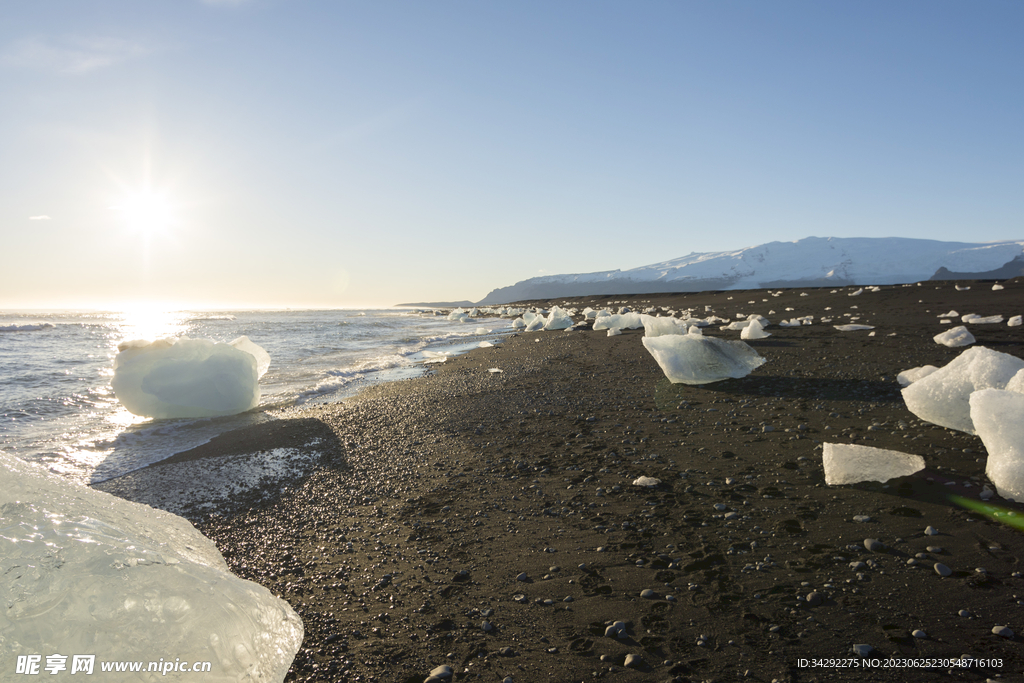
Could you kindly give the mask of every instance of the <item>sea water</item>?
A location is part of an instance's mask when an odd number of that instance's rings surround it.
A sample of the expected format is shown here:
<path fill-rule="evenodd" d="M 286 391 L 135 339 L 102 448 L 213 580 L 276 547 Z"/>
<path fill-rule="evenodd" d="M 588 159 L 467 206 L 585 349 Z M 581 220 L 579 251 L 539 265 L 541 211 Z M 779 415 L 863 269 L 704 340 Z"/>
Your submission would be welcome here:
<path fill-rule="evenodd" d="M 226 431 L 275 418 L 288 407 L 345 399 L 372 383 L 413 377 L 423 372 L 426 363 L 475 348 L 481 341 L 497 342 L 511 330 L 509 320 L 488 317 L 460 324 L 429 312 L 398 309 L 360 310 L 49 312 L 0 313 L 0 450 L 30 462 L 43 464 L 53 471 L 83 483 L 93 483 L 121 475 L 201 444 Z M 243 334 L 269 352 L 272 364 L 260 382 L 262 396 L 259 407 L 241 415 L 204 419 L 155 420 L 131 415 L 116 399 L 110 385 L 118 343 L 129 340 L 184 336 L 227 342 Z"/>

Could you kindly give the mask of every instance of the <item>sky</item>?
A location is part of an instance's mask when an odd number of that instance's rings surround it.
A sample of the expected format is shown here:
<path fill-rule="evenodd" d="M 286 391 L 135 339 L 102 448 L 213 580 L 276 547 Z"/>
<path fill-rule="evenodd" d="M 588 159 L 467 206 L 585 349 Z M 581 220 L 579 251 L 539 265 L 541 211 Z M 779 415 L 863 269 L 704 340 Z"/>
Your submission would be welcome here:
<path fill-rule="evenodd" d="M 1024 238 L 1024 2 L 883 1 L 510 1 L 50 0 L 0 5 L 0 308 L 109 308 L 150 303 L 194 307 L 344 307 L 483 298 L 490 290 L 540 275 L 632 268 L 685 255 L 808 237 L 909 237 L 978 242 Z"/>

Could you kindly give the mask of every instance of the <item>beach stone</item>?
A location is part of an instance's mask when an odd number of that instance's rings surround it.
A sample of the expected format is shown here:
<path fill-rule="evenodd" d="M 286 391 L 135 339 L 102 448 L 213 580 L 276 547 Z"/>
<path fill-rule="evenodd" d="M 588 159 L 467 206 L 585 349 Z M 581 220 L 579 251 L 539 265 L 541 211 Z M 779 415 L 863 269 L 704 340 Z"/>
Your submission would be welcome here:
<path fill-rule="evenodd" d="M 917 629 L 912 632 L 912 636 L 916 638 L 922 639 L 927 638 L 926 632 L 920 629 Z"/>
<path fill-rule="evenodd" d="M 871 654 L 875 650 L 872 646 L 868 644 L 855 644 L 851 647 L 854 654 L 861 657 L 865 657 Z"/>
<path fill-rule="evenodd" d="M 627 638 L 626 627 L 626 623 L 623 621 L 615 621 L 605 629 L 605 637 Z"/>
<path fill-rule="evenodd" d="M 865 523 L 871 521 L 871 517 L 867 515 L 855 515 L 852 520 L 859 523 Z"/>
<path fill-rule="evenodd" d="M 880 552 L 884 550 L 885 546 L 882 542 L 877 539 L 872 538 L 864 539 L 864 547 L 868 550 L 874 552 Z"/>
<path fill-rule="evenodd" d="M 637 668 L 643 665 L 643 659 L 638 655 L 630 653 L 625 656 L 624 666 L 628 668 Z"/>
<path fill-rule="evenodd" d="M 924 534 L 931 536 L 938 535 L 940 532 L 933 526 L 930 525 L 925 528 Z"/>
<path fill-rule="evenodd" d="M 441 665 L 430 671 L 429 676 L 441 679 L 447 679 L 453 676 L 453 670 L 451 666 L 447 665 Z"/>
<path fill-rule="evenodd" d="M 965 609 L 961 609 L 960 611 L 959 609 L 958 615 L 962 617 L 970 617 L 972 616 L 970 611 Z"/>
<path fill-rule="evenodd" d="M 516 576 L 516 580 L 521 582 L 525 582 L 529 581 L 529 576 L 526 572 L 522 572 Z"/>
<path fill-rule="evenodd" d="M 941 576 L 946 577 L 950 576 L 952 574 L 952 570 L 947 566 L 941 563 L 935 563 L 934 568 L 935 572 Z"/>
<path fill-rule="evenodd" d="M 937 546 L 929 546 L 925 548 L 927 552 L 936 554 L 940 554 L 944 552 L 944 548 Z"/>
<path fill-rule="evenodd" d="M 655 599 L 656 595 L 655 591 L 651 589 L 644 589 L 640 594 L 640 598 L 651 599 Z"/>
<path fill-rule="evenodd" d="M 823 598 L 822 594 L 816 591 L 813 591 L 806 596 L 806 602 L 809 606 L 814 607 L 818 606 L 823 603 Z"/>
<path fill-rule="evenodd" d="M 992 628 L 992 633 L 999 636 L 1006 638 L 1014 638 L 1014 633 L 1010 628 L 1006 626 L 997 625 Z"/>
<path fill-rule="evenodd" d="M 485 632 L 491 632 L 494 628 L 494 626 L 488 621 L 484 621 L 481 625 L 481 629 Z"/>
<path fill-rule="evenodd" d="M 502 683 L 514 683 L 514 680 L 512 676 L 508 676 L 503 679 Z"/>

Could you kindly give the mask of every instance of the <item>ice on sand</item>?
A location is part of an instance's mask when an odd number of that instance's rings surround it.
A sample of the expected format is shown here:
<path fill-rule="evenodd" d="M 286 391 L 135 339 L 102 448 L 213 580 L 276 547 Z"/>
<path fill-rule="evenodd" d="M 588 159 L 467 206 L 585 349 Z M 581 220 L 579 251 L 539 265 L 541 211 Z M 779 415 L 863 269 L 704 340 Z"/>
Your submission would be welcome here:
<path fill-rule="evenodd" d="M 557 306 L 554 306 L 550 311 L 548 317 L 545 321 L 543 329 L 548 330 L 560 330 L 572 327 L 573 323 L 571 316 L 565 311 Z"/>
<path fill-rule="evenodd" d="M 851 484 L 866 481 L 884 482 L 894 478 L 913 474 L 925 468 L 924 459 L 920 456 L 884 449 L 848 444 L 825 443 L 823 449 L 823 462 L 826 484 L 831 485 Z"/>
<path fill-rule="evenodd" d="M 682 335 L 687 333 L 687 328 L 685 323 L 679 319 L 672 317 L 657 317 L 641 314 L 640 318 L 645 330 L 645 337 L 654 337 L 666 335 Z"/>
<path fill-rule="evenodd" d="M 137 340 L 122 343 L 114 360 L 114 374 L 111 384 L 117 398 L 127 410 L 137 415 L 163 419 L 208 417 L 237 414 L 255 408 L 260 399 L 259 378 L 270 365 L 270 355 L 243 335 L 229 344 L 185 337 L 153 341 Z"/>
<path fill-rule="evenodd" d="M 771 336 L 771 334 L 764 331 L 764 327 L 760 319 L 754 319 L 750 320 L 748 325 L 742 329 L 740 336 L 742 340 L 758 339 L 762 339 Z"/>
<path fill-rule="evenodd" d="M 949 428 L 974 434 L 969 399 L 972 392 L 987 388 L 1004 389 L 1017 372 L 1024 368 L 1024 361 L 1014 356 L 994 351 L 985 347 L 973 347 L 962 352 L 958 357 L 942 368 L 914 382 L 902 390 L 903 397 L 909 410 L 923 420 Z"/>
<path fill-rule="evenodd" d="M 841 325 L 834 325 L 833 327 L 839 331 L 848 332 L 854 331 L 873 330 L 874 326 L 859 324 L 843 324 Z"/>
<path fill-rule="evenodd" d="M 612 328 L 625 329 L 637 329 L 644 326 L 640 314 L 629 312 L 627 313 L 596 317 L 593 327 L 595 331 Z"/>
<path fill-rule="evenodd" d="M 974 343 L 977 340 L 965 326 L 959 326 L 950 329 L 933 337 L 933 340 L 937 343 L 951 348 L 967 346 Z"/>
<path fill-rule="evenodd" d="M 95 653 L 105 660 L 145 660 L 167 655 L 189 662 L 210 661 L 213 669 L 204 680 L 245 681 L 282 681 L 303 639 L 303 623 L 288 604 L 263 587 L 232 575 L 215 545 L 183 518 L 67 481 L 0 452 L 0 526 L 5 530 L 0 536 L 0 600 L 0 642 L 7 653 Z"/>
<path fill-rule="evenodd" d="M 1024 393 L 995 389 L 983 389 L 972 394 L 969 399 L 971 419 L 988 453 L 986 473 L 995 485 L 998 493 L 1005 498 L 1024 503 Z"/>
<path fill-rule="evenodd" d="M 673 383 L 696 385 L 709 383 L 726 379 L 743 377 L 767 361 L 751 347 L 742 341 L 726 340 L 717 338 L 686 334 L 643 338 L 642 342 L 658 363 L 668 379 Z"/>
<path fill-rule="evenodd" d="M 924 366 L 916 367 L 902 372 L 897 375 L 897 380 L 901 387 L 905 387 L 925 377 L 939 369 L 935 366 L 929 364 Z"/>

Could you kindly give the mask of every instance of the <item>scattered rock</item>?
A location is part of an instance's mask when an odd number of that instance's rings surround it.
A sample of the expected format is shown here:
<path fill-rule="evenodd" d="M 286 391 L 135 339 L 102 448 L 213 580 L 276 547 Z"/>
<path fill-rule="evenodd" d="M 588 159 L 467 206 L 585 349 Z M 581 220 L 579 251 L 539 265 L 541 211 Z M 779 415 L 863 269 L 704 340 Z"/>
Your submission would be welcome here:
<path fill-rule="evenodd" d="M 868 550 L 872 552 L 881 552 L 885 550 L 885 546 L 882 542 L 877 539 L 872 538 L 864 539 L 864 547 Z"/>
<path fill-rule="evenodd" d="M 852 650 L 855 655 L 862 657 L 866 657 L 872 653 L 874 649 L 871 645 L 867 644 L 855 644 L 852 646 Z"/>
<path fill-rule="evenodd" d="M 635 654 L 630 653 L 625 656 L 624 666 L 628 668 L 638 668 L 642 666 L 644 662 L 640 656 Z"/>
<path fill-rule="evenodd" d="M 935 563 L 934 568 L 935 572 L 941 576 L 946 577 L 950 576 L 953 572 L 949 567 L 941 563 Z"/>
<path fill-rule="evenodd" d="M 1007 626 L 997 625 L 992 628 L 992 633 L 999 636 L 1010 639 L 1014 637 L 1013 631 Z"/>

